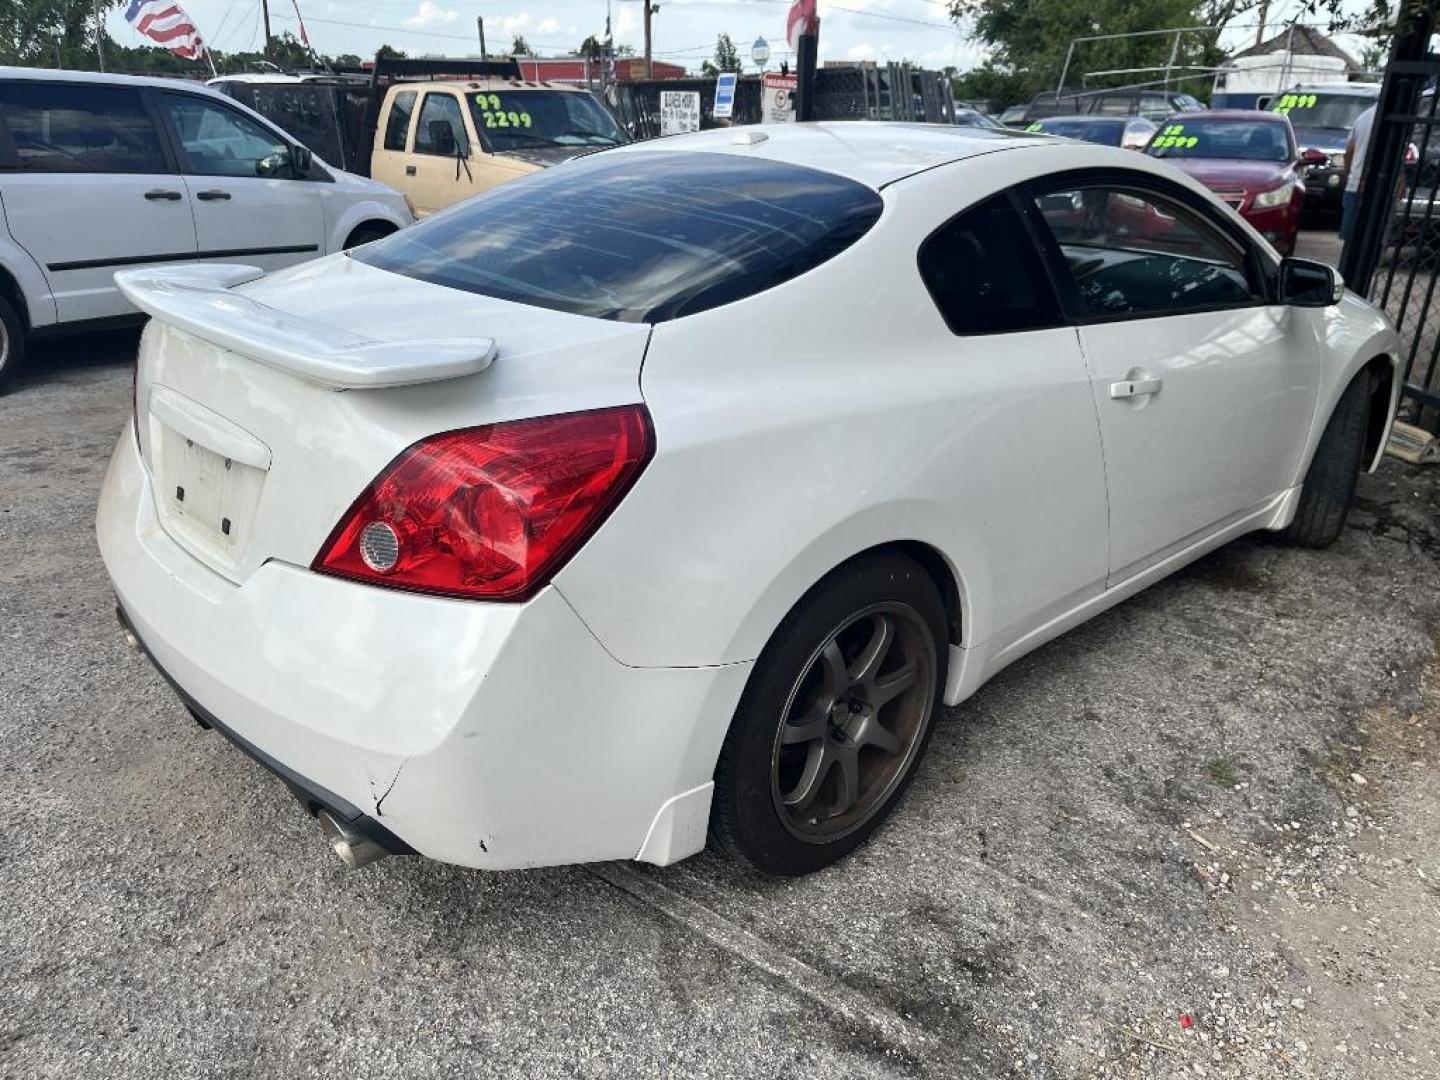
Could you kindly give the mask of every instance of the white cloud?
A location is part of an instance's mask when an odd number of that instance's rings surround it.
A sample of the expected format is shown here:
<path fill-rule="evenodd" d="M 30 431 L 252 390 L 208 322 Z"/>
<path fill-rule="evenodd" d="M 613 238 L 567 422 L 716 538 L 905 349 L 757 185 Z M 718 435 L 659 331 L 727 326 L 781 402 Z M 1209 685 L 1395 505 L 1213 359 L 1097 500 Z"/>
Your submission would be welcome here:
<path fill-rule="evenodd" d="M 441 7 L 435 0 L 421 0 L 417 12 L 404 21 L 407 27 L 421 29 L 452 24 L 458 19 L 458 12 Z"/>
<path fill-rule="evenodd" d="M 558 19 L 551 17 L 547 17 L 540 22 L 536 28 L 537 32 L 543 34 L 550 34 L 556 32 L 560 26 Z"/>

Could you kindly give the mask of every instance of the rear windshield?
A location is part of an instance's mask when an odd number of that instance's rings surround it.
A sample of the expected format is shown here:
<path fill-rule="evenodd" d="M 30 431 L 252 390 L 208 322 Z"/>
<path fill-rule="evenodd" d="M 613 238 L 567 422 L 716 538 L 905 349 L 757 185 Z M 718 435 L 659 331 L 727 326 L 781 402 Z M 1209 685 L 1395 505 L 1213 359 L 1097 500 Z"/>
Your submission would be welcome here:
<path fill-rule="evenodd" d="M 1027 130 L 1040 132 L 1099 144 L 1119 146 L 1122 142 L 1126 122 L 1122 119 L 1097 121 L 1056 118 L 1036 122 L 1030 125 Z"/>
<path fill-rule="evenodd" d="M 880 214 L 883 202 L 874 190 L 842 177 L 798 166 L 719 153 L 604 153 L 516 180 L 354 252 L 351 257 L 375 267 L 450 288 L 595 317 L 628 322 L 660 322 L 730 303 L 793 279 L 838 254 L 868 231 Z"/>

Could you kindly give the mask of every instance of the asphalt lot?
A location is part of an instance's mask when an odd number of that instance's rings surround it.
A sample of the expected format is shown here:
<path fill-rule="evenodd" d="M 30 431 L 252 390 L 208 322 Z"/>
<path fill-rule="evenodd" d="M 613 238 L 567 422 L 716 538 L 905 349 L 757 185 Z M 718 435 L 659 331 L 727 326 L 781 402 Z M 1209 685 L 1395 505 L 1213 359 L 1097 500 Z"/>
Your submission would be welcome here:
<path fill-rule="evenodd" d="M 130 407 L 129 338 L 77 339 L 41 350 L 0 405 L 0 825 L 0 1077 L 357 1076 L 1151 1077 L 1155 1076 L 1420 1078 L 1440 1074 L 1440 475 L 1391 462 L 1362 482 L 1359 506 L 1337 547 L 1315 554 L 1244 539 L 1019 662 L 946 718 L 904 805 L 870 847 L 805 881 L 766 881 L 707 854 L 666 870 L 626 865 L 487 874 L 399 858 L 347 873 L 278 781 L 193 723 L 148 662 L 123 646 L 93 537 L 92 510 L 107 457 Z"/>

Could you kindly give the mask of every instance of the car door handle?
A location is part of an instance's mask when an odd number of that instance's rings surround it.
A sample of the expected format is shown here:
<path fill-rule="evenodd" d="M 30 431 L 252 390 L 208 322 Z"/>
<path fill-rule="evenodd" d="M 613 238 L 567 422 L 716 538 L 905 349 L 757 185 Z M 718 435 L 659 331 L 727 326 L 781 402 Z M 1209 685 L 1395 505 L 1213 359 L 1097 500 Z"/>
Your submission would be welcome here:
<path fill-rule="evenodd" d="M 227 200 L 231 199 L 231 193 L 219 190 L 207 190 L 197 193 L 197 198 L 204 201 Z"/>
<path fill-rule="evenodd" d="M 1148 378 L 1126 379 L 1128 380 L 1112 383 L 1109 388 L 1109 395 L 1111 399 L 1121 399 L 1153 395 L 1159 393 L 1163 385 L 1163 381 L 1158 378 Z"/>
<path fill-rule="evenodd" d="M 407 165 L 405 168 L 405 175 L 410 176 L 416 175 L 416 166 L 412 165 Z"/>
<path fill-rule="evenodd" d="M 155 201 L 167 200 L 168 201 L 177 201 L 181 199 L 181 193 L 177 191 L 161 189 L 154 189 L 144 193 L 144 197 L 148 200 Z"/>

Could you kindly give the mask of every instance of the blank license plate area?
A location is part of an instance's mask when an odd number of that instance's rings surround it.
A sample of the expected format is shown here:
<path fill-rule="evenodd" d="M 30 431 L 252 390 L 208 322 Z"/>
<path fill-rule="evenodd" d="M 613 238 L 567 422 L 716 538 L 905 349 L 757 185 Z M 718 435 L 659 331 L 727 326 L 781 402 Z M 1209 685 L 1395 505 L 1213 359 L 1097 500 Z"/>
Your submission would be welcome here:
<path fill-rule="evenodd" d="M 161 456 L 159 475 L 164 516 L 188 541 L 230 556 L 243 541 L 264 473 L 230 459 L 198 442 L 162 425 Z"/>

